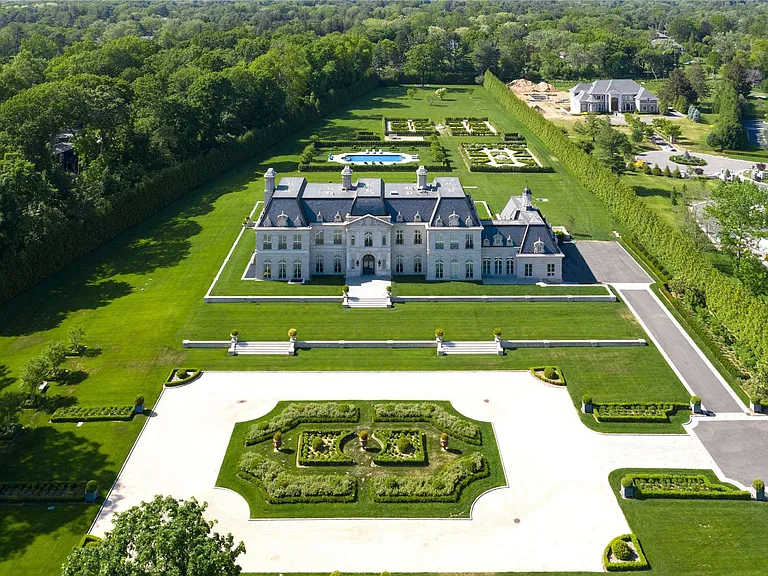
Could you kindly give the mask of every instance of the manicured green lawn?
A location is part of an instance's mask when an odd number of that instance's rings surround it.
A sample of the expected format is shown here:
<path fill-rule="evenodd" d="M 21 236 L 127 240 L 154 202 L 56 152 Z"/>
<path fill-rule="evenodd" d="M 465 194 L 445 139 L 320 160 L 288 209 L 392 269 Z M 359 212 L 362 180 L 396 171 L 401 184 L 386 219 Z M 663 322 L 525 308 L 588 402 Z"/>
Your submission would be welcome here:
<path fill-rule="evenodd" d="M 247 432 L 255 422 L 268 419 L 283 409 L 288 402 L 280 402 L 272 412 L 257 420 L 236 424 L 215 485 L 231 489 L 242 495 L 249 504 L 251 518 L 273 518 L 316 517 L 322 518 L 373 517 L 423 518 L 468 517 L 473 503 L 481 494 L 495 487 L 507 485 L 504 474 L 492 424 L 468 419 L 480 427 L 482 436 L 482 446 L 473 445 L 451 437 L 448 451 L 441 451 L 439 441 L 441 431 L 428 423 L 372 423 L 372 402 L 351 402 L 360 406 L 361 414 L 359 423 L 315 424 L 303 424 L 283 433 L 283 446 L 280 453 L 274 453 L 271 438 L 250 447 L 244 445 Z M 357 438 L 348 439 L 343 448 L 344 453 L 353 458 L 357 464 L 350 466 L 336 466 L 296 467 L 296 454 L 299 433 L 303 430 L 360 430 L 364 428 L 374 432 L 378 428 L 405 429 L 419 429 L 426 434 L 428 466 L 371 466 L 371 455 L 378 445 L 374 439 L 369 440 L 369 452 L 363 453 L 359 448 Z M 237 476 L 237 467 L 243 452 L 255 452 L 280 463 L 287 472 L 301 474 L 353 474 L 358 480 L 358 492 L 356 501 L 351 503 L 271 504 L 265 501 L 261 487 Z M 462 492 L 460 499 L 454 503 L 377 503 L 372 500 L 370 492 L 371 479 L 378 475 L 394 476 L 432 474 L 455 458 L 475 452 L 484 454 L 490 468 L 490 476 L 471 483 Z M 467 418 L 453 409 L 449 402 L 431 402 L 462 418 Z"/>

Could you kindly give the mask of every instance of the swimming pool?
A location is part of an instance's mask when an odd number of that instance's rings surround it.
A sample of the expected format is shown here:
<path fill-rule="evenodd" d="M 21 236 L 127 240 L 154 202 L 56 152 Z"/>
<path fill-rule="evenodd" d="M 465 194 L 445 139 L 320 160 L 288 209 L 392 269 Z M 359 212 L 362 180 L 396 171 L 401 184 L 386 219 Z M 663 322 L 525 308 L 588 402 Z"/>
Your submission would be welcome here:
<path fill-rule="evenodd" d="M 331 154 L 328 159 L 329 161 L 347 164 L 361 165 L 370 164 L 380 164 L 384 165 L 417 162 L 419 159 L 418 155 L 383 151 L 375 150 L 377 151 L 371 151 L 337 154 Z"/>

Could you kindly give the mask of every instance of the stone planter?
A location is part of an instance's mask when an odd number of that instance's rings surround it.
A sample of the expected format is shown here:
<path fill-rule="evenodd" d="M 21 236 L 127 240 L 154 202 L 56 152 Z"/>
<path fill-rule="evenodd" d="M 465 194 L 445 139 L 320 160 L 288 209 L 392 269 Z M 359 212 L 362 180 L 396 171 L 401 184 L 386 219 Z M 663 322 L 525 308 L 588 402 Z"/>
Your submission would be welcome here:
<path fill-rule="evenodd" d="M 589 414 L 593 413 L 593 404 L 591 403 L 586 403 L 582 401 L 581 405 L 581 409 L 582 413 Z"/>
<path fill-rule="evenodd" d="M 297 337 L 293 336 L 288 338 L 290 342 L 295 344 L 297 339 L 295 338 Z"/>
<path fill-rule="evenodd" d="M 622 497 L 626 499 L 630 499 L 634 498 L 635 487 L 631 486 L 627 487 L 622 486 L 621 491 Z"/>
<path fill-rule="evenodd" d="M 498 343 L 499 342 L 501 342 L 501 336 L 499 335 L 494 335 L 494 341 Z"/>
<path fill-rule="evenodd" d="M 701 414 L 702 411 L 700 402 L 699 404 L 690 403 L 690 407 L 692 412 L 695 414 Z"/>
<path fill-rule="evenodd" d="M 91 503 L 95 502 L 95 501 L 98 496 L 98 490 L 97 490 L 93 492 L 86 492 L 85 495 L 85 502 L 87 503 Z"/>
<path fill-rule="evenodd" d="M 759 501 L 765 501 L 766 499 L 765 489 L 761 490 L 757 490 L 753 488 L 752 487 L 752 492 L 755 499 Z"/>
<path fill-rule="evenodd" d="M 145 409 L 143 404 L 141 405 L 135 405 L 134 408 L 134 413 L 137 414 L 141 414 L 143 413 Z"/>
<path fill-rule="evenodd" d="M 761 413 L 762 411 L 762 403 L 760 402 L 756 402 L 750 401 L 750 406 L 751 410 L 755 413 Z"/>

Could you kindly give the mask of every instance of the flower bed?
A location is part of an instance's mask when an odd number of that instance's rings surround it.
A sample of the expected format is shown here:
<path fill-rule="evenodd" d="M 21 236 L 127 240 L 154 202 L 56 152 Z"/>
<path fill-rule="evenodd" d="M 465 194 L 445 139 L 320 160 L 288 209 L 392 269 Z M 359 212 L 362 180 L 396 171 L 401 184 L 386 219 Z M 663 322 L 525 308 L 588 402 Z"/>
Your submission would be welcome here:
<path fill-rule="evenodd" d="M 530 368 L 531 374 L 538 379 L 550 384 L 562 386 L 566 384 L 564 376 L 560 368 L 556 366 L 538 366 Z"/>
<path fill-rule="evenodd" d="M 299 436 L 297 455 L 297 461 L 300 466 L 351 465 L 355 462 L 342 452 L 342 446 L 345 441 L 355 434 L 352 430 L 340 430 L 318 431 L 302 431 Z M 322 448 L 318 449 L 316 444 L 322 443 Z"/>
<path fill-rule="evenodd" d="M 165 383 L 165 386 L 177 386 L 189 383 L 199 377 L 202 371 L 198 369 L 188 368 L 176 368 L 171 371 Z"/>
<path fill-rule="evenodd" d="M 617 537 L 609 543 L 604 552 L 603 559 L 603 566 L 607 572 L 647 570 L 649 566 L 647 559 L 637 538 L 634 534 L 628 534 Z M 629 546 L 630 552 L 630 558 L 627 560 L 621 560 L 615 557 L 613 551 L 617 541 L 625 542 Z"/>
<path fill-rule="evenodd" d="M 378 429 L 373 431 L 373 438 L 382 444 L 382 450 L 373 458 L 373 462 L 378 465 L 425 465 L 427 461 L 424 435 L 420 430 L 414 429 L 405 430 L 385 429 Z"/>
<path fill-rule="evenodd" d="M 371 482 L 371 497 L 376 502 L 396 503 L 401 502 L 454 502 L 458 500 L 462 489 L 472 482 L 486 477 L 491 473 L 485 458 L 481 453 L 473 453 L 452 461 L 433 474 L 375 476 Z"/>
<path fill-rule="evenodd" d="M 373 420 L 380 422 L 428 422 L 440 430 L 468 443 L 478 445 L 482 444 L 482 439 L 479 427 L 472 423 L 448 412 L 443 408 L 435 404 L 427 403 L 386 403 L 386 404 L 373 404 Z"/>
<path fill-rule="evenodd" d="M 251 445 L 272 438 L 276 431 L 284 432 L 302 423 L 320 423 L 359 422 L 359 408 L 352 404 L 329 402 L 315 402 L 303 404 L 291 403 L 278 414 L 267 421 L 259 421 L 251 427 L 246 438 L 245 445 Z"/>
<path fill-rule="evenodd" d="M 124 406 L 76 406 L 65 407 L 57 409 L 51 417 L 50 421 L 55 423 L 70 422 L 119 421 L 127 421 L 131 420 L 134 414 L 134 405 Z"/>
<path fill-rule="evenodd" d="M 622 481 L 626 479 L 630 480 L 635 493 L 635 497 L 647 499 L 656 498 L 669 498 L 682 499 L 686 498 L 707 499 L 750 500 L 751 496 L 749 491 L 740 490 L 730 485 L 712 482 L 705 475 L 664 474 L 631 474 L 624 477 Z"/>
<path fill-rule="evenodd" d="M 504 142 L 496 144 L 492 143 L 460 142 L 459 150 L 469 170 L 476 172 L 552 172 L 553 168 L 540 166 L 525 144 L 525 140 L 510 143 Z"/>
<path fill-rule="evenodd" d="M 279 464 L 253 452 L 247 452 L 242 457 L 239 464 L 238 476 L 247 481 L 256 483 L 263 488 L 265 500 L 271 504 L 290 503 L 345 502 L 351 502 L 356 499 L 357 489 L 357 480 L 353 477 L 340 474 L 292 474 L 288 472 Z"/>
<path fill-rule="evenodd" d="M 594 419 L 600 422 L 643 422 L 652 423 L 669 422 L 669 418 L 671 414 L 677 411 L 690 409 L 689 404 L 677 403 L 594 403 L 593 408 Z"/>
<path fill-rule="evenodd" d="M 686 153 L 682 155 L 674 155 L 669 158 L 672 162 L 679 164 L 691 166 L 702 166 L 707 165 L 707 161 L 703 158 L 691 155 Z"/>
<path fill-rule="evenodd" d="M 405 118 L 391 119 L 383 118 L 384 131 L 385 135 L 394 134 L 410 136 L 432 136 L 436 131 L 433 122 L 428 118 Z"/>
<path fill-rule="evenodd" d="M 0 502 L 16 503 L 37 502 L 84 502 L 87 481 L 42 481 L 40 482 L 0 482 Z"/>

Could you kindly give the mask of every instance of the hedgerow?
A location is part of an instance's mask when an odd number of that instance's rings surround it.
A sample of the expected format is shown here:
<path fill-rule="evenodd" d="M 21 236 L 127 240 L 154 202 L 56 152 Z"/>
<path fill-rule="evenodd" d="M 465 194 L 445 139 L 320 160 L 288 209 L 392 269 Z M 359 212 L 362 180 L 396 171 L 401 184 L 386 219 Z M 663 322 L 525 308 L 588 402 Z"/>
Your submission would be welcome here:
<path fill-rule="evenodd" d="M 701 252 L 691 239 L 660 219 L 634 192 L 632 188 L 581 150 L 563 134 L 562 130 L 531 109 L 490 72 L 486 72 L 484 85 L 491 95 L 528 130 L 539 138 L 582 185 L 596 195 L 629 233 L 636 244 L 641 245 L 675 277 L 681 276 L 704 293 L 708 309 L 735 338 L 751 349 L 758 360 L 768 360 L 768 305 L 763 299 L 754 297 L 740 284 L 714 268 L 708 257 Z"/>
<path fill-rule="evenodd" d="M 18 503 L 31 502 L 83 502 L 85 495 L 87 481 L 34 481 L 30 482 L 0 482 L 0 502 Z"/>
<path fill-rule="evenodd" d="M 412 429 L 408 430 L 375 429 L 372 436 L 383 445 L 380 452 L 374 456 L 373 463 L 380 465 L 426 465 L 426 454 L 424 434 L 419 430 Z"/>
<path fill-rule="evenodd" d="M 439 405 L 428 403 L 387 403 L 387 404 L 373 404 L 373 420 L 380 422 L 427 422 L 439 429 L 447 432 L 452 436 L 468 443 L 478 445 L 482 444 L 481 430 L 478 426 L 468 421 L 451 414 Z"/>
<path fill-rule="evenodd" d="M 359 418 L 359 408 L 353 404 L 329 402 L 316 402 L 314 403 L 300 404 L 292 403 L 287 406 L 278 414 L 267 421 L 262 420 L 252 425 L 246 437 L 245 444 L 250 445 L 272 438 L 276 431 L 286 432 L 299 424 L 310 423 L 358 422 Z"/>
<path fill-rule="evenodd" d="M 51 422 L 58 423 L 68 422 L 119 421 L 127 421 L 131 420 L 134 414 L 134 405 L 126 406 L 77 406 L 63 407 L 56 410 L 51 417 Z"/>
<path fill-rule="evenodd" d="M 623 479 L 629 478 L 635 490 L 635 498 L 649 499 L 654 498 L 677 499 L 710 499 L 749 500 L 751 496 L 750 492 L 741 490 L 729 485 L 711 482 L 705 475 L 677 474 L 628 474 Z"/>
<path fill-rule="evenodd" d="M 279 463 L 253 452 L 247 452 L 240 459 L 238 476 L 248 481 L 255 482 L 263 488 L 265 500 L 272 504 L 287 503 L 346 502 L 350 502 L 356 500 L 357 486 L 357 480 L 353 477 L 340 474 L 294 474 L 287 472 Z"/>
<path fill-rule="evenodd" d="M 456 459 L 432 474 L 374 476 L 371 482 L 371 497 L 376 502 L 390 503 L 401 502 L 454 502 L 459 499 L 462 489 L 472 482 L 487 477 L 491 472 L 484 456 L 477 452 Z"/>
<path fill-rule="evenodd" d="M 643 403 L 593 403 L 593 416 L 599 422 L 642 422 L 653 423 L 668 422 L 671 414 L 679 410 L 690 410 L 690 405 L 681 403 L 655 403 L 651 402 Z"/>

